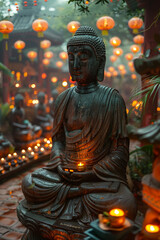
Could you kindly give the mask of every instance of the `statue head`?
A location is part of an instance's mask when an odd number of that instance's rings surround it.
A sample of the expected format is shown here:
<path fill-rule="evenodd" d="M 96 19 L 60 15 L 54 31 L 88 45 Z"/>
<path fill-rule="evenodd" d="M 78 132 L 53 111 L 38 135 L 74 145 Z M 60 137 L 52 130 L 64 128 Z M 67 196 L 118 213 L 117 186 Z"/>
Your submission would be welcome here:
<path fill-rule="evenodd" d="M 15 97 L 15 105 L 18 109 L 19 108 L 23 107 L 24 103 L 24 99 L 23 95 L 19 94 L 18 93 Z"/>
<path fill-rule="evenodd" d="M 70 39 L 67 45 L 67 47 L 69 58 L 69 68 L 71 76 L 73 81 L 77 81 L 80 84 L 86 84 L 92 82 L 99 81 L 103 81 L 104 76 L 105 58 L 106 60 L 105 53 L 105 46 L 103 40 L 99 37 L 98 36 L 92 28 L 88 26 L 81 26 L 76 32 L 74 36 Z"/>
<path fill-rule="evenodd" d="M 39 92 L 37 97 L 39 101 L 39 103 L 43 104 L 45 101 L 45 93 L 43 92 Z"/>

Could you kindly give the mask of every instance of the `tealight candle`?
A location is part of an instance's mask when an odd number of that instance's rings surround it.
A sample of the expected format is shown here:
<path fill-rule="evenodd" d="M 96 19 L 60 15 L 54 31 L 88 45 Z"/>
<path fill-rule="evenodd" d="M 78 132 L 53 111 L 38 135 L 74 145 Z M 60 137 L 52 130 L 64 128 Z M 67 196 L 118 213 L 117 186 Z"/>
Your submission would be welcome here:
<path fill-rule="evenodd" d="M 47 144 L 50 144 L 50 140 L 47 140 Z"/>
<path fill-rule="evenodd" d="M 34 151 L 37 152 L 38 152 L 38 146 L 34 146 Z"/>
<path fill-rule="evenodd" d="M 31 146 L 30 148 L 29 146 L 27 150 L 29 151 L 27 152 L 29 152 L 33 151 L 32 150 Z"/>
<path fill-rule="evenodd" d="M 45 137 L 43 141 L 46 143 L 48 139 L 46 138 Z"/>
<path fill-rule="evenodd" d="M 10 160 L 12 159 L 12 155 L 10 154 L 9 153 L 7 157 L 9 161 Z"/>
<path fill-rule="evenodd" d="M 125 221 L 125 215 L 123 210 L 118 208 L 110 210 L 109 215 L 110 225 L 113 227 L 122 227 Z"/>
<path fill-rule="evenodd" d="M 31 154 L 33 157 L 35 155 L 34 151 L 32 151 Z"/>
<path fill-rule="evenodd" d="M 44 147 L 41 147 L 39 153 L 39 154 L 43 154 L 45 150 Z"/>
<path fill-rule="evenodd" d="M 29 159 L 24 155 L 21 157 L 23 162 L 25 162 Z"/>
<path fill-rule="evenodd" d="M 22 149 L 21 152 L 21 154 L 26 154 L 26 153 L 25 149 Z"/>
<path fill-rule="evenodd" d="M 149 239 L 158 239 L 158 236 L 160 236 L 160 227 L 157 225 L 148 224 L 145 226 L 145 230 L 143 232 L 145 237 L 147 237 Z"/>
<path fill-rule="evenodd" d="M 16 152 L 14 152 L 13 155 L 14 159 L 15 158 L 18 156 Z"/>
<path fill-rule="evenodd" d="M 41 146 L 40 143 L 37 143 L 37 147 L 40 147 Z"/>
<path fill-rule="evenodd" d="M 80 171 L 84 171 L 85 167 L 85 164 L 81 162 L 77 164 L 77 170 Z"/>
<path fill-rule="evenodd" d="M 4 165 L 6 161 L 5 158 L 1 158 L 1 161 L 0 161 L 2 165 Z"/>
<path fill-rule="evenodd" d="M 50 150 L 52 147 L 52 143 L 50 143 L 49 146 Z"/>

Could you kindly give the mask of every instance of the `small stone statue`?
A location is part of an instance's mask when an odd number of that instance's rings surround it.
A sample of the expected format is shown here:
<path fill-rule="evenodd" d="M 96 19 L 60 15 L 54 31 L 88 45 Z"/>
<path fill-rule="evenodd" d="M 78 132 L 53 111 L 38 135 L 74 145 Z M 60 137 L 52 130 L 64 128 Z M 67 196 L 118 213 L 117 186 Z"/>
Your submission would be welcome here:
<path fill-rule="evenodd" d="M 51 136 L 51 132 L 53 128 L 53 119 L 51 115 L 47 113 L 46 108 L 47 108 L 45 102 L 45 93 L 43 92 L 39 92 L 38 94 L 38 98 L 39 102 L 35 107 L 35 123 L 41 126 L 41 127 L 43 131 L 43 133 L 42 133 L 44 137 L 49 137 Z"/>
<path fill-rule="evenodd" d="M 90 222 L 97 218 L 98 214 L 116 207 L 124 210 L 129 218 L 134 219 L 136 214 L 136 205 L 135 200 L 128 187 L 126 176 L 126 169 L 129 157 L 129 141 L 127 136 L 126 125 L 127 121 L 125 103 L 117 90 L 103 86 L 98 83 L 102 81 L 104 76 L 105 56 L 105 46 L 101 38 L 97 36 L 95 32 L 91 27 L 83 26 L 78 29 L 76 33 L 69 41 L 67 46 L 69 58 L 69 70 L 73 80 L 77 82 L 77 86 L 68 89 L 58 96 L 56 102 L 53 129 L 53 145 L 50 162 L 44 167 L 25 177 L 22 184 L 22 188 L 25 198 L 18 211 L 20 217 L 22 209 L 28 209 L 28 211 L 38 215 L 37 219 L 45 216 L 45 228 L 48 223 L 46 219 L 51 219 L 56 221 L 55 225 L 51 224 L 53 229 L 47 228 L 51 235 L 46 239 L 60 239 L 53 236 L 56 230 L 56 225 L 58 229 L 68 226 L 68 232 L 71 231 L 73 225 L 78 224 L 83 228 L 89 227 Z M 25 226 L 29 226 L 25 218 L 19 217 Z M 63 220 L 66 223 L 62 226 Z M 62 239 L 71 239 L 66 237 Z"/>
<path fill-rule="evenodd" d="M 34 126 L 26 119 L 25 118 L 25 112 L 23 107 L 24 103 L 24 98 L 21 94 L 17 94 L 15 97 L 15 106 L 12 111 L 11 114 L 12 127 L 13 135 L 15 142 L 21 142 L 21 143 L 30 141 L 40 137 L 42 133 L 42 131 L 40 127 L 38 126 Z"/>

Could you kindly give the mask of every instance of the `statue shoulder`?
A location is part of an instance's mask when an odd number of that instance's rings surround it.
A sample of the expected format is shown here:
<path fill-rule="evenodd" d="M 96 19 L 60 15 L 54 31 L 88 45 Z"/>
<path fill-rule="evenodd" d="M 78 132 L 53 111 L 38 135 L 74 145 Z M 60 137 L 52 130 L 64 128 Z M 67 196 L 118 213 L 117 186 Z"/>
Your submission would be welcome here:
<path fill-rule="evenodd" d="M 56 99 L 55 103 L 55 107 L 59 107 L 59 105 L 61 105 L 63 103 L 68 102 L 68 100 L 70 97 L 75 87 L 71 87 L 73 88 L 70 88 L 64 91 L 60 94 L 58 96 Z"/>

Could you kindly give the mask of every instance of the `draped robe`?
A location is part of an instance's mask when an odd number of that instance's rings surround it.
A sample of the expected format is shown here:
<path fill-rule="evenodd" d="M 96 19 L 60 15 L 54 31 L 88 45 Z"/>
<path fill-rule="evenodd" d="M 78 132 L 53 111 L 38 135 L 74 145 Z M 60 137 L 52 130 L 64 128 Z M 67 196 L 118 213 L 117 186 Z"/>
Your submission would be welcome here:
<path fill-rule="evenodd" d="M 67 90 L 58 96 L 56 101 L 53 131 L 53 146 L 50 160 L 45 168 L 39 169 L 25 178 L 22 185 L 22 189 L 26 199 L 24 206 L 51 218 L 57 218 L 70 220 L 75 219 L 81 224 L 89 224 L 93 219 L 97 218 L 98 213 L 117 207 L 124 209 L 129 217 L 133 219 L 136 213 L 136 207 L 134 198 L 127 185 L 126 176 L 126 168 L 128 160 L 128 141 L 126 129 L 126 113 L 125 104 L 119 93 L 114 89 L 103 86 L 98 84 L 93 91 L 85 93 L 78 92 L 76 87 Z M 82 174 L 79 181 L 76 181 L 76 174 L 73 178 L 71 173 L 67 179 L 64 173 L 56 170 L 58 166 L 62 166 L 77 165 L 78 162 L 84 162 L 86 167 L 84 174 L 88 172 L 88 178 Z"/>

